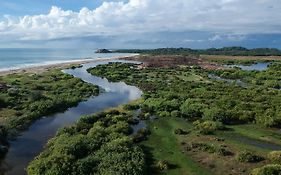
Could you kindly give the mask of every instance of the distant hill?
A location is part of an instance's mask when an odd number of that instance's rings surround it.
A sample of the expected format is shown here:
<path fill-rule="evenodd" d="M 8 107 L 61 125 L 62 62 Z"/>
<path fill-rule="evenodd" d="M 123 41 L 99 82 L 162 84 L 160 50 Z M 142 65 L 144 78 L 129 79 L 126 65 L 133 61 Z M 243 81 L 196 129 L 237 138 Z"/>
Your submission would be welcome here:
<path fill-rule="evenodd" d="M 95 53 L 110 53 L 112 52 L 106 49 L 97 49 L 99 50 L 95 51 Z"/>
<path fill-rule="evenodd" d="M 273 48 L 261 48 L 249 49 L 242 47 L 224 47 L 222 48 L 199 49 L 181 48 L 169 48 L 149 49 L 123 49 L 117 50 L 114 52 L 121 53 L 136 53 L 142 54 L 163 55 L 218 55 L 239 56 L 281 56 L 281 51 L 277 49 Z"/>

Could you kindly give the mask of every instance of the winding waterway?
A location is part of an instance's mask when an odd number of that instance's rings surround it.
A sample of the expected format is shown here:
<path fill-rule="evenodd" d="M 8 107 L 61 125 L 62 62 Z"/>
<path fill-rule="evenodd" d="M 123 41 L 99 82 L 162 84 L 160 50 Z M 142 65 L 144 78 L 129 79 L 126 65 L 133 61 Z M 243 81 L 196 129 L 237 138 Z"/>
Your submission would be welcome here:
<path fill-rule="evenodd" d="M 75 123 L 81 116 L 98 112 L 111 107 L 115 107 L 129 102 L 137 99 L 141 97 L 142 93 L 137 87 L 127 85 L 122 82 L 114 83 L 110 82 L 106 79 L 95 76 L 93 76 L 86 71 L 88 68 L 103 64 L 107 64 L 113 61 L 101 61 L 97 62 L 86 64 L 81 68 L 64 70 L 65 73 L 69 74 L 82 79 L 83 81 L 97 85 L 105 91 L 95 97 L 90 97 L 87 101 L 81 102 L 76 107 L 70 108 L 66 111 L 62 113 L 58 113 L 53 115 L 44 117 L 37 121 L 33 123 L 31 127 L 14 140 L 10 142 L 10 149 L 2 163 L 2 166 L 0 170 L 0 174 L 7 175 L 21 175 L 26 174 L 25 169 L 30 161 L 42 151 L 44 146 L 50 138 L 54 137 L 58 129 L 71 124 Z M 129 62 L 127 61 L 114 61 L 117 62 Z"/>

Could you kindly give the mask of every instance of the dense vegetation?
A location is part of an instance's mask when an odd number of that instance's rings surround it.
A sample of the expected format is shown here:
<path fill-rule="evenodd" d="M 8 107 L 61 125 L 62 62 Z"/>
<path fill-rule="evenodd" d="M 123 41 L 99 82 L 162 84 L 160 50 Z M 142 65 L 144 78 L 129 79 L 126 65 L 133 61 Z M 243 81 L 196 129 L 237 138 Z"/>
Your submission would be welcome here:
<path fill-rule="evenodd" d="M 38 74 L 32 74 L 28 73 L 24 74 L 14 74 L 0 77 L 0 120 L 1 124 L 0 129 L 0 151 L 2 154 L 7 151 L 6 147 L 1 145 L 7 145 L 7 134 L 19 129 L 23 129 L 36 119 L 42 116 L 65 110 L 69 107 L 77 105 L 81 101 L 92 95 L 97 95 L 99 91 L 98 87 L 84 82 L 78 78 L 62 73 L 59 69 Z"/>
<path fill-rule="evenodd" d="M 129 122 L 132 121 L 132 114 L 129 112 L 120 112 L 117 110 L 113 110 L 89 116 L 82 117 L 75 125 L 61 129 L 55 138 L 49 141 L 47 148 L 28 166 L 28 174 L 33 175 L 90 175 L 94 174 L 109 175 L 142 175 L 145 171 L 145 159 L 144 154 L 141 148 L 135 145 L 132 139 L 129 135 L 133 132 Z"/>
<path fill-rule="evenodd" d="M 281 118 L 280 114 L 281 108 L 281 92 L 278 90 L 272 90 L 256 87 L 243 88 L 238 86 L 228 84 L 221 82 L 212 82 L 208 79 L 203 80 L 208 74 L 203 70 L 186 68 L 168 69 L 162 68 L 158 69 L 150 68 L 141 70 L 129 64 L 124 64 L 115 63 L 108 65 L 101 65 L 93 69 L 88 70 L 93 74 L 105 77 L 112 81 L 116 81 L 125 80 L 128 84 L 133 84 L 145 90 L 143 106 L 143 110 L 148 113 L 160 116 L 171 116 L 183 117 L 190 121 L 195 121 L 199 119 L 221 122 L 225 124 L 250 123 L 254 122 L 265 126 L 274 127 L 280 126 L 281 122 Z M 199 79 L 199 81 L 192 81 L 192 78 Z M 278 75 L 275 79 L 279 79 Z"/>
<path fill-rule="evenodd" d="M 223 48 L 213 48 L 202 50 L 204 49 L 196 49 L 198 50 L 187 48 L 169 48 L 149 49 L 129 49 L 117 50 L 114 52 L 123 53 L 138 53 L 142 54 L 163 55 L 220 55 L 241 56 L 281 56 L 281 51 L 277 49 L 267 48 L 263 48 L 249 49 L 241 47 L 225 47 Z"/>
<path fill-rule="evenodd" d="M 281 64 L 280 62 L 276 62 L 269 65 L 268 69 L 264 71 L 249 71 L 241 70 L 240 68 L 225 70 L 219 70 L 211 72 L 223 78 L 232 79 L 239 79 L 244 81 L 245 83 L 258 86 L 261 87 L 270 88 L 281 89 Z"/>
<path fill-rule="evenodd" d="M 209 71 L 198 68 L 190 68 L 185 66 L 181 66 L 177 68 L 147 68 L 143 69 L 131 64 L 112 63 L 108 65 L 101 65 L 88 70 L 90 73 L 107 78 L 112 81 L 124 81 L 129 84 L 135 85 L 139 87 L 144 91 L 143 100 L 140 104 L 143 116 L 148 116 L 155 115 L 160 117 L 159 121 L 150 122 L 149 127 L 151 134 L 147 141 L 140 143 L 145 149 L 145 153 L 151 156 L 149 168 L 151 174 L 222 174 L 232 169 L 232 174 L 273 174 L 280 173 L 280 164 L 275 160 L 279 160 L 279 154 L 273 152 L 268 156 L 269 151 L 277 148 L 281 148 L 281 136 L 276 128 L 281 127 L 281 91 L 262 84 L 256 84 L 244 87 L 219 81 L 215 81 L 208 78 Z M 269 70 L 260 72 L 254 72 L 245 71 L 246 77 L 252 77 L 249 75 L 253 74 L 252 81 L 257 80 L 256 76 L 261 77 L 265 77 L 264 82 L 271 79 L 276 83 L 280 83 L 279 72 L 279 64 L 273 64 Z M 224 73 L 223 69 L 216 74 Z M 258 168 L 263 165 L 265 167 Z"/>

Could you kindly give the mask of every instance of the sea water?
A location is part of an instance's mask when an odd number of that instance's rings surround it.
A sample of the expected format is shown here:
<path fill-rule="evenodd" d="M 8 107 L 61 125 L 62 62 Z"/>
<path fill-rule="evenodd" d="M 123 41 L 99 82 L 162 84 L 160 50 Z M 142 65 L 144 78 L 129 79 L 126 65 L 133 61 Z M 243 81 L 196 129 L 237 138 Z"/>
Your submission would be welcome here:
<path fill-rule="evenodd" d="M 115 57 L 128 56 L 128 54 L 123 54 L 111 53 L 107 54 L 95 53 L 95 49 L 33 49 L 27 48 L 29 49 L 23 48 L 17 49 L 0 49 L 0 71 L 14 70 L 22 68 L 26 68 L 38 66 L 54 64 L 61 63 L 65 63 L 73 61 L 78 61 L 94 59 L 105 58 L 111 58 Z"/>

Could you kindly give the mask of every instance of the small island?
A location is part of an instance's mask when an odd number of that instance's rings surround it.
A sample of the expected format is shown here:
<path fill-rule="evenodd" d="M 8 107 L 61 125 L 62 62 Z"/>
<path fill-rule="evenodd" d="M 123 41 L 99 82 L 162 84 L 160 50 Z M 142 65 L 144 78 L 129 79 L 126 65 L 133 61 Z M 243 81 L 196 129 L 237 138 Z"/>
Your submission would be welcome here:
<path fill-rule="evenodd" d="M 99 49 L 94 52 L 96 53 L 113 53 L 109 50 L 105 49 Z"/>

